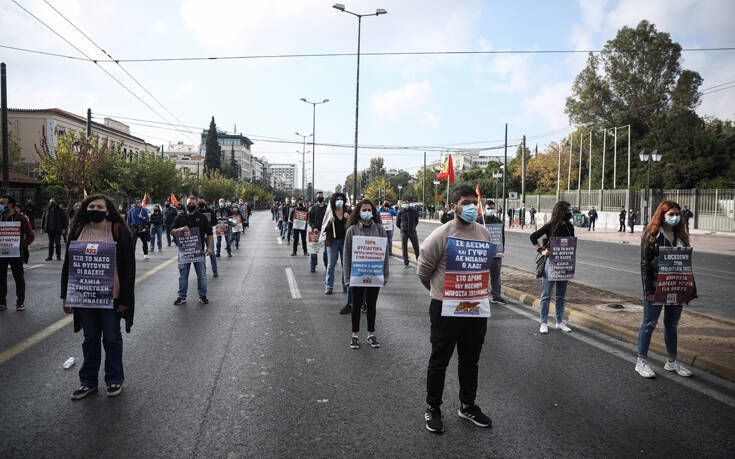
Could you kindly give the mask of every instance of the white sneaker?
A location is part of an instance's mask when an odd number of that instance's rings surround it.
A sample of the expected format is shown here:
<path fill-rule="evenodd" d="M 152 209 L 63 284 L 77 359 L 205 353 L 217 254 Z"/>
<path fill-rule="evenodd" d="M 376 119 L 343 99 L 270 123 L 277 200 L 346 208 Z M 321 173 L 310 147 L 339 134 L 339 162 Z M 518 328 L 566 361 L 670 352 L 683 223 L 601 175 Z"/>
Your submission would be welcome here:
<path fill-rule="evenodd" d="M 545 323 L 540 324 L 539 333 L 544 334 L 548 334 L 548 325 Z"/>
<path fill-rule="evenodd" d="M 557 323 L 556 326 L 557 329 L 567 333 L 569 333 L 573 330 L 569 327 L 568 327 L 566 323 L 562 322 L 561 323 Z"/>
<path fill-rule="evenodd" d="M 635 371 L 645 378 L 653 378 L 657 375 L 655 373 L 649 365 L 646 359 L 638 359 L 636 364 Z"/>
<path fill-rule="evenodd" d="M 663 368 L 667 371 L 674 371 L 680 376 L 684 377 L 688 377 L 692 376 L 692 372 L 688 369 L 684 367 L 677 361 L 671 362 L 667 360 Z"/>
<path fill-rule="evenodd" d="M 145 253 L 143 259 L 146 260 L 150 259 L 148 258 L 150 257 L 146 254 Z"/>

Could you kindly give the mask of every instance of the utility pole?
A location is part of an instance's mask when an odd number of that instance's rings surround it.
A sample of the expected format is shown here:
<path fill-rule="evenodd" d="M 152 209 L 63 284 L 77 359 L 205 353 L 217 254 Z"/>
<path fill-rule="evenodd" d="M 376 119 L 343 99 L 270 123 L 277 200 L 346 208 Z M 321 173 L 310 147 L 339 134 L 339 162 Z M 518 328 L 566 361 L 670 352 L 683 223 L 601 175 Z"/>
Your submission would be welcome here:
<path fill-rule="evenodd" d="M 3 189 L 5 193 L 9 193 L 9 148 L 8 117 L 7 86 L 7 81 L 6 63 L 0 63 L 0 98 L 1 112 L 2 148 L 2 159 L 3 171 L 2 175 L 3 185 Z"/>
<path fill-rule="evenodd" d="M 630 189 L 630 185 L 631 161 L 631 126 L 629 123 L 628 128 L 628 157 L 627 178 L 627 189 Z"/>
<path fill-rule="evenodd" d="M 88 108 L 87 111 L 86 131 L 86 134 L 87 138 L 91 137 L 91 119 L 92 117 L 91 112 L 91 108 Z"/>
<path fill-rule="evenodd" d="M 425 194 L 426 188 L 426 152 L 424 152 L 423 174 L 422 194 L 424 196 L 422 197 L 424 206 L 424 210 L 425 212 L 426 202 L 426 198 Z"/>
<path fill-rule="evenodd" d="M 616 171 L 617 169 L 616 164 L 617 152 L 616 154 L 617 148 L 617 127 L 615 127 L 614 130 L 614 163 L 613 170 L 614 168 L 613 177 L 613 189 L 616 189 Z"/>
<path fill-rule="evenodd" d="M 583 143 L 583 135 L 581 131 L 580 133 L 580 141 L 579 158 L 579 162 L 578 183 L 578 191 L 581 191 L 581 175 L 582 165 Z"/>
<path fill-rule="evenodd" d="M 589 151 L 588 172 L 588 191 L 591 191 L 591 182 L 592 156 L 592 131 L 590 131 L 589 136 Z"/>
<path fill-rule="evenodd" d="M 526 137 L 524 134 L 522 142 L 522 149 L 521 153 L 522 157 L 522 191 L 521 189 L 522 195 L 522 199 L 521 204 L 525 203 L 526 197 L 525 181 L 526 177 L 526 162 L 525 158 L 526 144 Z"/>
<path fill-rule="evenodd" d="M 562 149 L 560 144 L 560 147 L 558 151 L 558 156 L 557 177 L 557 194 L 556 198 L 558 202 L 559 199 L 560 189 L 560 175 L 561 161 L 561 157 Z"/>
<path fill-rule="evenodd" d="M 161 147 L 161 159 L 164 159 L 164 144 L 162 144 Z"/>
<path fill-rule="evenodd" d="M 602 190 L 604 190 L 605 178 L 605 164 L 606 144 L 606 140 L 607 128 L 604 128 L 603 139 L 603 143 L 602 164 L 601 189 Z"/>
<path fill-rule="evenodd" d="M 570 134 L 569 156 L 568 172 L 567 191 L 570 191 L 571 175 L 572 156 L 573 144 L 573 138 L 574 138 L 573 134 Z"/>
<path fill-rule="evenodd" d="M 509 124 L 505 123 L 505 131 L 504 152 L 503 175 L 503 185 L 502 189 L 503 193 L 503 209 L 501 218 L 504 224 L 505 222 L 505 216 L 507 208 L 506 190 L 506 184 L 507 176 L 506 178 L 507 168 L 507 164 L 508 130 L 508 125 Z"/>

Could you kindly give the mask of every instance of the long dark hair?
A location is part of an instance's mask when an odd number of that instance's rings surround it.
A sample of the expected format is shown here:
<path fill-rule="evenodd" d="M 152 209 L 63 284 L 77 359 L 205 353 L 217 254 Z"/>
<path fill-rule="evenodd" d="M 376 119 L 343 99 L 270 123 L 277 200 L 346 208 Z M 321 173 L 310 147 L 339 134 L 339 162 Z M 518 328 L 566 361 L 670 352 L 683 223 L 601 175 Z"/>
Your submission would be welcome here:
<path fill-rule="evenodd" d="M 569 202 L 565 201 L 560 201 L 555 204 L 553 209 L 550 223 L 551 227 L 551 237 L 555 237 L 559 235 L 561 227 L 567 223 L 565 216 L 567 212 L 571 206 Z"/>
<path fill-rule="evenodd" d="M 106 220 L 112 223 L 120 223 L 120 231 L 127 230 L 125 225 L 116 206 L 110 198 L 102 194 L 95 194 L 89 196 L 82 202 L 79 210 L 75 213 L 72 225 L 73 230 L 71 234 L 78 234 L 84 226 L 91 221 L 88 216 L 87 209 L 88 205 L 93 201 L 98 200 L 104 200 L 107 208 L 108 213 Z"/>
<path fill-rule="evenodd" d="M 335 203 L 338 197 L 342 197 L 343 205 L 342 210 L 346 210 L 347 201 L 346 196 L 345 194 L 341 192 L 336 192 L 338 193 L 333 193 L 330 198 L 330 207 L 332 211 L 333 215 L 336 210 L 336 205 Z"/>
<path fill-rule="evenodd" d="M 643 239 L 647 233 L 649 246 L 653 246 L 658 236 L 659 230 L 664 221 L 665 215 L 670 209 L 678 209 L 681 215 L 681 208 L 679 204 L 673 201 L 662 201 L 659 205 L 646 228 L 642 237 Z M 676 239 L 681 239 L 688 248 L 690 244 L 689 236 L 686 230 L 686 226 L 683 218 L 680 218 L 679 223 L 673 228 L 674 234 Z"/>
<path fill-rule="evenodd" d="M 373 216 L 372 220 L 376 223 L 380 224 L 381 222 L 377 209 L 373 203 L 373 202 L 368 199 L 364 199 L 357 203 L 355 210 L 350 217 L 348 224 L 348 228 L 350 226 L 357 225 L 360 220 L 361 222 L 360 210 L 363 205 L 370 205 Z"/>

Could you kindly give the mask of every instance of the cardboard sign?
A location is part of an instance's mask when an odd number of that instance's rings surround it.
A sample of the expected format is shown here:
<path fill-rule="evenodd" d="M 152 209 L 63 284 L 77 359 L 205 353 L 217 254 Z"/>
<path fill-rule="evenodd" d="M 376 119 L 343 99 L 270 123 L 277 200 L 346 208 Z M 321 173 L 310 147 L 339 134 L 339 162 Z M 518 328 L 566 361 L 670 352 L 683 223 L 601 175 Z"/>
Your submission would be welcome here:
<path fill-rule="evenodd" d="M 384 284 L 384 266 L 386 254 L 387 242 L 387 237 L 359 236 L 353 236 L 352 241 L 352 255 L 350 279 L 350 286 L 355 287 L 382 287 Z"/>
<path fill-rule="evenodd" d="M 317 231 L 315 232 L 308 232 L 307 236 L 308 238 L 308 250 L 309 254 L 319 254 L 324 248 L 324 241 L 320 241 L 319 232 Z"/>
<path fill-rule="evenodd" d="M 20 257 L 21 225 L 21 221 L 6 221 L 4 222 L 0 222 L 0 258 L 16 258 Z"/>
<path fill-rule="evenodd" d="M 116 242 L 92 242 L 70 241 L 68 249 L 69 265 L 66 303 L 67 307 L 110 309 L 114 308 L 114 273 L 116 262 Z"/>
<path fill-rule="evenodd" d="M 183 264 L 201 262 L 205 260 L 204 252 L 202 248 L 202 242 L 199 231 L 199 228 L 189 228 L 189 235 L 185 235 L 183 231 L 175 233 L 175 241 L 178 247 L 178 263 Z"/>
<path fill-rule="evenodd" d="M 691 260 L 692 258 L 692 247 L 660 247 L 658 260 L 659 270 L 655 295 L 655 300 L 657 304 L 687 304 L 692 300 L 695 290 L 693 273 Z"/>
<path fill-rule="evenodd" d="M 295 230 L 305 230 L 307 221 L 307 211 L 296 210 L 294 211 L 293 228 Z"/>
<path fill-rule="evenodd" d="M 504 252 L 503 241 L 502 235 L 503 235 L 503 223 L 492 223 L 484 225 L 490 234 L 491 242 L 496 245 L 496 254 L 501 254 Z"/>
<path fill-rule="evenodd" d="M 279 208 L 277 212 L 277 217 L 278 221 L 282 221 L 283 219 L 283 212 L 282 208 Z"/>
<path fill-rule="evenodd" d="M 235 215 L 229 219 L 230 223 L 233 224 L 232 228 L 232 232 L 235 233 L 239 233 L 243 232 L 242 217 L 239 215 Z"/>
<path fill-rule="evenodd" d="M 394 229 L 393 215 L 389 213 L 383 212 L 382 212 L 378 215 L 380 215 L 381 221 L 386 231 L 393 231 Z"/>
<path fill-rule="evenodd" d="M 548 269 L 547 276 L 548 281 L 566 281 L 574 279 L 576 260 L 577 237 L 553 237 L 550 242 L 549 257 L 546 265 Z"/>
<path fill-rule="evenodd" d="M 215 228 L 216 234 L 218 236 L 226 235 L 229 234 L 230 228 L 229 223 L 226 221 L 219 221 Z"/>
<path fill-rule="evenodd" d="M 492 242 L 460 239 L 449 237 L 447 243 L 446 268 L 441 316 L 456 317 L 473 317 L 486 318 L 491 316 L 489 298 L 490 263 L 495 254 L 496 246 Z"/>

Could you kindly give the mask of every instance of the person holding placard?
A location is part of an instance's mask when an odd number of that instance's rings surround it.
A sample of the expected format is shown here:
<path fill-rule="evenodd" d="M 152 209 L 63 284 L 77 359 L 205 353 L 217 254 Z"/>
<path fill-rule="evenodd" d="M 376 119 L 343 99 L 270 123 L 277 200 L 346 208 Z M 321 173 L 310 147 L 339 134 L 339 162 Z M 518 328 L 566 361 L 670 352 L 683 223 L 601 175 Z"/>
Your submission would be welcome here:
<path fill-rule="evenodd" d="M 574 238 L 574 228 L 570 221 L 572 217 L 571 206 L 567 201 L 559 201 L 554 205 L 550 222 L 546 224 L 530 235 L 530 241 L 544 260 L 545 264 L 542 273 L 542 288 L 540 300 L 540 324 L 539 333 L 548 335 L 548 316 L 552 289 L 556 289 L 555 301 L 556 323 L 556 328 L 567 333 L 573 331 L 564 321 L 564 311 L 566 291 L 568 280 L 553 280 L 549 278 L 549 266 L 548 259 L 552 238 Z M 542 247 L 539 243 L 539 239 L 545 236 Z"/>
<path fill-rule="evenodd" d="M 383 202 L 383 207 L 380 208 L 379 211 L 380 218 L 386 232 L 388 240 L 388 253 L 390 257 L 392 254 L 392 239 L 394 231 L 394 225 L 395 227 L 394 219 L 398 214 L 397 210 L 390 206 L 390 204 L 387 200 Z"/>
<path fill-rule="evenodd" d="M 33 241 L 35 237 L 28 218 L 20 212 L 15 199 L 7 194 L 0 198 L 0 311 L 7 309 L 7 270 L 10 266 L 16 287 L 16 312 L 25 310 L 24 302 L 25 298 L 25 285 L 23 265 L 23 252 Z"/>
<path fill-rule="evenodd" d="M 368 327 L 368 334 L 367 341 L 372 348 L 381 347 L 375 336 L 376 305 L 380 287 L 387 284 L 389 273 L 389 257 L 387 253 L 387 235 L 376 209 L 370 200 L 364 199 L 357 204 L 356 211 L 351 216 L 344 243 L 344 273 L 355 305 L 361 305 L 365 297 Z M 350 348 L 359 349 L 359 334 L 361 310 L 356 306 L 351 309 L 352 323 L 352 333 Z"/>
<path fill-rule="evenodd" d="M 643 302 L 644 306 L 643 319 L 639 332 L 638 343 L 638 355 L 635 371 L 645 378 L 655 378 L 655 372 L 650 366 L 647 359 L 651 338 L 663 308 L 665 329 L 664 338 L 668 357 L 664 365 L 664 370 L 674 372 L 683 377 L 690 377 L 693 373 L 676 360 L 677 350 L 678 324 L 682 314 L 684 304 L 697 297 L 696 289 L 691 271 L 691 253 L 689 236 L 681 216 L 682 212 L 679 204 L 672 201 L 662 201 L 644 231 L 641 242 L 641 272 L 644 295 Z M 664 256 L 666 250 L 675 261 L 671 265 L 683 265 L 687 261 L 689 275 L 679 274 L 675 276 L 679 281 L 666 279 L 665 286 L 663 270 L 666 260 Z M 677 293 L 672 294 L 667 292 L 673 285 Z"/>
<path fill-rule="evenodd" d="M 215 217 L 214 211 L 208 207 L 206 201 L 202 198 L 198 198 L 198 206 L 197 211 L 209 222 L 210 228 L 209 227 L 210 234 L 213 234 L 217 221 Z M 214 249 L 213 243 L 209 254 L 209 258 L 213 273 L 213 277 L 218 277 L 218 273 L 217 258 Z M 183 215 L 188 215 L 188 207 L 187 210 Z M 200 231 L 200 237 L 202 234 Z"/>
<path fill-rule="evenodd" d="M 232 204 L 230 221 L 231 227 L 231 246 L 235 246 L 235 250 L 239 250 L 240 237 L 243 230 L 243 217 L 240 208 L 237 203 L 233 202 Z"/>
<path fill-rule="evenodd" d="M 320 191 L 316 193 L 317 203 L 312 206 L 307 216 L 308 223 L 311 228 L 312 234 L 312 239 L 316 233 L 318 241 L 318 236 L 321 232 L 322 223 L 328 207 L 325 205 L 323 192 Z M 313 274 L 318 263 L 318 253 L 311 253 L 310 260 L 310 272 Z M 322 249 L 322 253 L 323 263 L 326 269 L 328 265 L 327 252 L 326 250 Z"/>
<path fill-rule="evenodd" d="M 296 256 L 300 238 L 304 256 L 308 256 L 308 251 L 306 243 L 306 229 L 308 213 L 308 208 L 304 206 L 304 202 L 302 198 L 300 198 L 291 215 L 291 222 L 293 229 L 293 235 L 294 239 L 293 244 L 293 248 L 291 256 Z"/>
<path fill-rule="evenodd" d="M 333 292 L 336 265 L 338 260 L 343 262 L 344 237 L 345 236 L 350 214 L 346 207 L 346 197 L 342 192 L 332 194 L 330 201 L 330 216 L 323 230 L 325 233 L 325 244 L 328 255 L 328 265 L 325 280 L 325 294 L 330 296 Z M 350 314 L 352 309 L 351 294 L 348 288 L 344 274 L 344 263 L 343 268 L 341 281 L 343 289 L 348 295 L 345 306 L 339 312 L 343 315 Z"/>
<path fill-rule="evenodd" d="M 120 318 L 126 321 L 126 332 L 129 333 L 133 324 L 134 311 L 135 260 L 132 236 L 111 200 L 103 195 L 97 194 L 89 196 L 83 201 L 72 225 L 61 277 L 61 292 L 62 306 L 65 313 L 74 315 L 74 332 L 83 329 L 84 335 L 83 351 L 84 361 L 79 371 L 80 387 L 72 393 L 72 400 L 79 400 L 97 391 L 99 369 L 101 361 L 100 340 L 105 350 L 105 379 L 108 397 L 114 397 L 120 394 L 124 380 L 122 335 L 120 329 Z"/>
<path fill-rule="evenodd" d="M 230 228 L 231 224 L 229 220 L 232 215 L 231 211 L 226 205 L 224 198 L 220 198 L 218 202 L 218 208 L 214 211 L 216 222 L 216 257 L 220 257 L 221 255 L 222 238 L 224 237 L 226 245 L 226 250 L 228 257 L 232 257 L 231 246 L 231 239 Z"/>
<path fill-rule="evenodd" d="M 446 370 L 456 345 L 458 357 L 459 397 L 461 405 L 458 410 L 458 416 L 471 422 L 480 427 L 491 427 L 492 421 L 475 403 L 478 380 L 478 364 L 487 328 L 487 319 L 490 315 L 490 306 L 488 297 L 489 269 L 490 260 L 494 255 L 495 247 L 486 228 L 475 222 L 478 212 L 477 195 L 475 189 L 467 185 L 460 185 L 454 189 L 451 198 L 455 219 L 435 229 L 424 242 L 417 264 L 417 274 L 425 288 L 430 291 L 431 302 L 429 308 L 431 343 L 432 350 L 428 365 L 425 421 L 427 430 L 440 434 L 444 430 L 440 406 L 442 402 Z"/>
<path fill-rule="evenodd" d="M 485 204 L 484 215 L 477 218 L 476 222 L 484 225 L 489 232 L 491 237 L 491 241 L 496 245 L 496 252 L 490 266 L 491 292 L 491 302 L 498 304 L 508 304 L 501 296 L 501 282 L 502 260 L 505 244 L 504 226 L 502 220 L 497 216 L 497 212 L 494 201 L 488 199 Z"/>
<path fill-rule="evenodd" d="M 177 216 L 174 222 L 172 233 L 179 248 L 179 281 L 178 296 L 173 305 L 185 304 L 188 290 L 188 278 L 192 263 L 197 276 L 197 291 L 199 295 L 201 304 L 208 304 L 207 291 L 206 264 L 206 257 L 213 258 L 212 246 L 213 242 L 212 227 L 209 218 L 200 212 L 197 208 L 197 198 L 193 196 L 187 198 L 186 213 Z M 178 235 L 189 237 L 198 233 L 200 246 L 191 251 L 185 251 L 192 246 L 187 244 L 186 247 L 177 240 Z M 196 232 L 190 231 L 196 228 Z"/>

